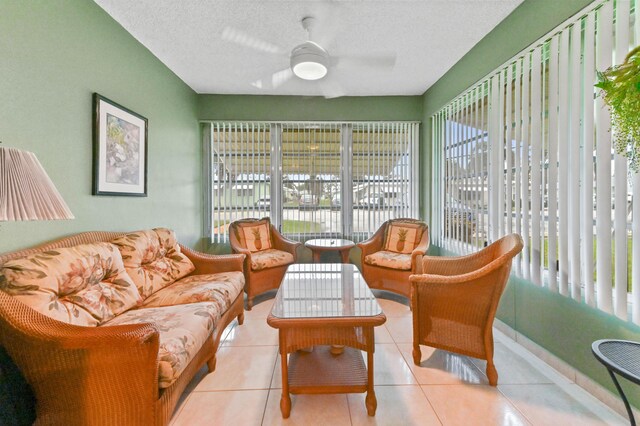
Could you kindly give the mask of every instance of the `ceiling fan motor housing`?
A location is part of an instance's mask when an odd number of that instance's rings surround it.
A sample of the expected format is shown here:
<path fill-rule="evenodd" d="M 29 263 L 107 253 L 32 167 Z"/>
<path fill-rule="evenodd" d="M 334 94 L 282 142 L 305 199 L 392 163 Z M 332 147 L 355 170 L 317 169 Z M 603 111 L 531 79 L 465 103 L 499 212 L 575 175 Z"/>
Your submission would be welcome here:
<path fill-rule="evenodd" d="M 311 41 L 307 41 L 295 47 L 291 52 L 290 65 L 295 75 L 302 79 L 309 80 L 317 80 L 323 78 L 327 72 L 329 64 L 329 56 L 326 50 L 317 44 Z"/>

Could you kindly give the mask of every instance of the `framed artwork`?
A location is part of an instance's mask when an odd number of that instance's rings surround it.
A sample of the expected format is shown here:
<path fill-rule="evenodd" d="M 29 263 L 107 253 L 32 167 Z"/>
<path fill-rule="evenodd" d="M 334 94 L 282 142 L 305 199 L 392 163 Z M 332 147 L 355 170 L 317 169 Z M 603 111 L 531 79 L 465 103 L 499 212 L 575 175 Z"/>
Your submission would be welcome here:
<path fill-rule="evenodd" d="M 94 92 L 93 98 L 94 102 L 93 132 L 94 144 L 93 179 L 93 195 L 147 196 L 147 132 L 148 120 L 140 115 Z"/>

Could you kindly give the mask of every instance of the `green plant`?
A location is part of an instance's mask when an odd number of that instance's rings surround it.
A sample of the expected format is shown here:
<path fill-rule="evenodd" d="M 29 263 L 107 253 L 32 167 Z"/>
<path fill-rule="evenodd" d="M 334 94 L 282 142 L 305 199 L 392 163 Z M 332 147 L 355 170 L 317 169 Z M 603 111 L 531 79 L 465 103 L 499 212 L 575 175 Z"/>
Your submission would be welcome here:
<path fill-rule="evenodd" d="M 640 169 L 640 45 L 629 53 L 622 64 L 612 66 L 603 72 L 598 72 L 599 81 L 595 86 L 601 89 L 601 95 L 611 111 L 611 122 L 613 133 L 613 142 L 616 152 L 625 156 L 629 159 L 631 169 L 637 173 Z"/>

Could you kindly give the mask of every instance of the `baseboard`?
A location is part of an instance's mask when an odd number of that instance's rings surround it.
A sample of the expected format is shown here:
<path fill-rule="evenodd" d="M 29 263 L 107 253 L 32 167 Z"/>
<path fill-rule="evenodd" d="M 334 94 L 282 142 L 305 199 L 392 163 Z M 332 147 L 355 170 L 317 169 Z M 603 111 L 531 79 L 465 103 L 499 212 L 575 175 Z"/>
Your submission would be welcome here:
<path fill-rule="evenodd" d="M 517 343 L 550 366 L 568 379 L 582 388 L 587 392 L 617 413 L 627 419 L 627 414 L 626 409 L 619 395 L 613 393 L 601 385 L 579 371 L 555 355 L 498 319 L 494 319 L 494 327 L 506 336 Z M 632 406 L 635 418 L 640 418 L 640 410 Z"/>

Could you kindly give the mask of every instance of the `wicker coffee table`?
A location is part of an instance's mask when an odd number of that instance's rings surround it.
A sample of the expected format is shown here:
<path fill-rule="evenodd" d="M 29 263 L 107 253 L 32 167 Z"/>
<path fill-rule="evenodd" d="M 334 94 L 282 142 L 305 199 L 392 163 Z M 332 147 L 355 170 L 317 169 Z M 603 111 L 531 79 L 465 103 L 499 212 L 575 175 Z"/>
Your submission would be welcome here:
<path fill-rule="evenodd" d="M 350 264 L 294 264 L 289 267 L 276 296 L 272 310 L 267 320 L 269 325 L 279 330 L 279 347 L 282 365 L 282 392 L 280 406 L 283 418 L 289 418 L 291 407 L 290 394 L 367 393 L 365 400 L 367 411 L 370 416 L 375 415 L 377 405 L 373 381 L 374 327 L 384 324 L 386 318 L 374 296 L 356 267 Z M 365 365 L 361 350 L 367 352 L 367 363 Z"/>

